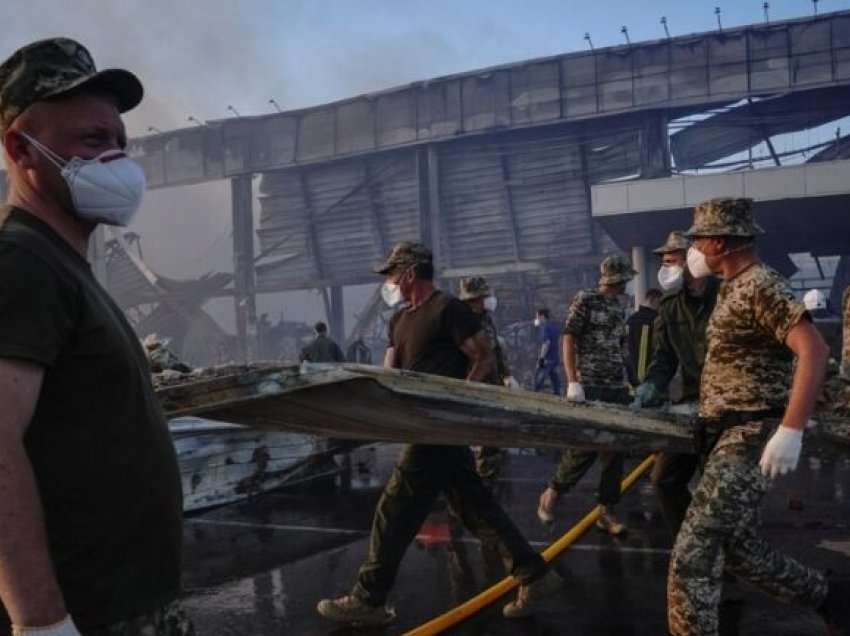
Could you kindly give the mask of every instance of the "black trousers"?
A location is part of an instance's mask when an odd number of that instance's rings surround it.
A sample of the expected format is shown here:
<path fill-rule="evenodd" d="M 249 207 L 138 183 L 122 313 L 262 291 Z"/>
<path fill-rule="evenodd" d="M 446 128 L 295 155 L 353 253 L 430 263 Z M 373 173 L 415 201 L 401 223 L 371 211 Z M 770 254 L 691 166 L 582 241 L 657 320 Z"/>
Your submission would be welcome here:
<path fill-rule="evenodd" d="M 541 556 L 535 552 L 483 483 L 475 468 L 473 456 L 468 447 L 410 445 L 405 447 L 379 502 L 373 520 L 368 557 L 360 569 L 352 594 L 372 605 L 383 605 L 393 584 L 403 557 L 439 495 L 444 493 L 454 514 L 461 519 L 466 527 L 483 541 L 497 540 L 504 553 L 509 556 L 511 573 L 524 583 L 537 579 L 545 573 L 547 567 Z"/>

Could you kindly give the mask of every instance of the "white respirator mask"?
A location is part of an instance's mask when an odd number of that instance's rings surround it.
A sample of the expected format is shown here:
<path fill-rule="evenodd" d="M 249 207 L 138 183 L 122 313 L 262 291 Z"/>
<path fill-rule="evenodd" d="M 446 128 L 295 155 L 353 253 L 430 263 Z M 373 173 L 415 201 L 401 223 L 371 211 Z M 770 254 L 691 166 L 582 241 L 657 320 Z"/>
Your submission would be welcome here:
<path fill-rule="evenodd" d="M 539 318 L 535 318 L 534 321 L 534 326 L 536 327 L 540 327 L 542 323 L 540 319 Z"/>
<path fill-rule="evenodd" d="M 395 307 L 401 303 L 403 299 L 400 287 L 397 283 L 385 282 L 382 286 L 381 291 L 382 299 L 389 308 Z"/>
<path fill-rule="evenodd" d="M 85 221 L 123 227 L 129 225 L 138 209 L 145 191 L 146 183 L 144 172 L 140 165 L 129 157 L 121 150 L 115 149 L 106 151 L 91 159 L 84 159 L 76 156 L 66 160 L 53 151 L 25 133 L 21 133 L 40 152 L 58 168 L 69 189 L 74 209 L 78 217 Z"/>
<path fill-rule="evenodd" d="M 707 277 L 713 274 L 712 270 L 707 266 L 706 255 L 692 245 L 687 252 L 687 264 L 689 272 L 694 278 L 698 279 Z"/>
<path fill-rule="evenodd" d="M 657 276 L 658 282 L 663 291 L 668 292 L 675 292 L 682 288 L 684 280 L 684 271 L 683 267 L 677 265 L 667 266 L 665 265 L 660 268 Z"/>
<path fill-rule="evenodd" d="M 495 312 L 498 306 L 497 298 L 494 296 L 489 296 L 484 299 L 484 309 L 489 312 Z"/>

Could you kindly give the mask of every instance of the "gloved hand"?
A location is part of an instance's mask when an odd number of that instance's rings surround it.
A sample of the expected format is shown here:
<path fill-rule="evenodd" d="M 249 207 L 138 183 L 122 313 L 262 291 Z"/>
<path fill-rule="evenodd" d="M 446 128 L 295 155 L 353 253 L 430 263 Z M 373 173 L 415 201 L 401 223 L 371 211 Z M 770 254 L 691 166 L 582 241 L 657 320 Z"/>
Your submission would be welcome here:
<path fill-rule="evenodd" d="M 40 627 L 29 627 L 13 626 L 12 630 L 13 636 L 81 636 L 72 619 L 69 615 L 60 622 L 52 625 Z"/>
<path fill-rule="evenodd" d="M 764 448 L 759 464 L 762 474 L 771 478 L 795 470 L 798 464 L 802 446 L 803 431 L 784 426 L 779 426 Z"/>
<path fill-rule="evenodd" d="M 569 382 L 567 390 L 566 399 L 577 403 L 585 402 L 585 393 L 582 384 L 577 382 Z"/>
<path fill-rule="evenodd" d="M 545 368 L 546 364 L 546 362 L 545 358 L 539 358 L 538 361 L 538 368 Z"/>
<path fill-rule="evenodd" d="M 632 408 L 637 409 L 645 407 L 656 406 L 661 403 L 662 396 L 661 393 L 653 383 L 649 382 L 644 382 L 637 387 L 635 391 L 635 397 L 631 405 Z"/>
<path fill-rule="evenodd" d="M 503 381 L 504 386 L 510 389 L 519 389 L 522 387 L 519 383 L 515 378 L 511 376 L 506 376 Z"/>

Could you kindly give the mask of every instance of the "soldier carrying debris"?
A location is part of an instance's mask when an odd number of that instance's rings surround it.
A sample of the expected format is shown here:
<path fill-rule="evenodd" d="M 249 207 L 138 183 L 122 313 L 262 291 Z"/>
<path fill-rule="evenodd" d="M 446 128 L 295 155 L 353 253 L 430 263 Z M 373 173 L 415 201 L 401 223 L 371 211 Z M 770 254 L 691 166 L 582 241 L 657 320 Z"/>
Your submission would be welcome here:
<path fill-rule="evenodd" d="M 755 248 L 755 237 L 764 231 L 754 222 L 751 199 L 715 199 L 702 203 L 695 209 L 694 223 L 686 235 L 693 239 L 687 259 L 689 273 L 698 279 L 717 274 L 724 280 L 708 328 L 708 349 L 701 379 L 699 415 L 705 425 L 719 433 L 673 548 L 668 579 L 668 625 L 672 636 L 718 636 L 718 610 L 724 569 L 782 600 L 811 606 L 823 615 L 831 635 L 850 634 L 850 614 L 846 605 L 850 586 L 779 553 L 757 534 L 759 504 L 774 478 L 796 468 L 801 452 L 803 431 L 811 415 L 824 375 L 828 349 L 802 304 L 795 299 L 786 280 L 759 260 Z M 797 358 L 790 395 L 789 390 L 794 354 Z M 770 417 L 782 417 L 778 428 L 769 424 Z"/>
<path fill-rule="evenodd" d="M 528 615 L 546 592 L 560 583 L 556 574 L 548 572 L 545 562 L 532 548 L 485 487 L 476 471 L 470 448 L 413 444 L 406 446 L 378 504 L 373 523 L 368 558 L 360 569 L 357 581 L 351 593 L 340 598 L 322 600 L 316 609 L 325 618 L 344 624 L 385 625 L 395 620 L 395 612 L 384 605 L 404 554 L 440 494 L 445 495 L 454 511 L 475 534 L 496 533 L 511 561 L 511 573 L 521 581 L 517 598 L 504 607 L 504 615 L 510 618 Z M 434 267 L 430 250 L 418 243 L 403 242 L 395 246 L 388 258 L 376 271 L 386 278 L 382 296 L 391 307 L 404 301 L 408 304 L 392 317 L 389 327 L 389 345 L 384 366 L 482 382 L 493 374 L 493 357 L 479 319 L 464 303 L 436 289 L 433 281 Z"/>

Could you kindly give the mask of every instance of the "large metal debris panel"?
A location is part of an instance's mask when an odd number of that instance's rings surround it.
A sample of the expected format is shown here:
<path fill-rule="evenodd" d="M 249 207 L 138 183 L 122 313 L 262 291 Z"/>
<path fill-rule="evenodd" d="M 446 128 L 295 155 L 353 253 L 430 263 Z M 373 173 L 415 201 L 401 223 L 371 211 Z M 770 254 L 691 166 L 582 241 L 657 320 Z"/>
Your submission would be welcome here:
<path fill-rule="evenodd" d="M 571 447 L 593 449 L 649 451 L 655 450 L 686 451 L 693 449 L 691 430 L 686 421 L 671 415 L 638 415 L 625 408 L 597 405 L 573 405 L 552 396 L 420 374 L 355 365 L 319 367 L 301 373 L 298 367 L 242 368 L 226 375 L 192 380 L 178 378 L 176 384 L 160 386 L 159 393 L 168 416 L 193 415 L 270 430 L 299 431 L 336 438 L 456 445 L 484 444 L 505 447 Z"/>

